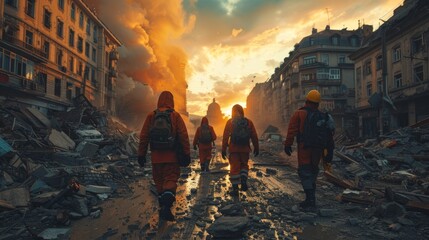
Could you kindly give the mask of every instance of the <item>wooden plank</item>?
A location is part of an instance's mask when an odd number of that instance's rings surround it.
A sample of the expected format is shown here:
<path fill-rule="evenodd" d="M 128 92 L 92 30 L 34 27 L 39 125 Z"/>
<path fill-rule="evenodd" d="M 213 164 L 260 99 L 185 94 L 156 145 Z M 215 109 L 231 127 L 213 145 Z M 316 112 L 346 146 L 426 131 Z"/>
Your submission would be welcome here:
<path fill-rule="evenodd" d="M 419 211 L 420 212 L 429 213 L 429 203 L 427 202 L 409 201 L 405 206 L 410 209 Z"/>
<path fill-rule="evenodd" d="M 356 188 L 355 184 L 351 181 L 349 180 L 341 179 L 337 176 L 327 171 L 323 173 L 324 174 L 328 181 L 338 186 L 345 188 L 352 189 L 356 189 Z"/>
<path fill-rule="evenodd" d="M 336 150 L 335 151 L 335 155 L 342 159 L 343 160 L 348 161 L 346 162 L 352 163 L 359 164 L 359 163 L 348 156 Z"/>
<path fill-rule="evenodd" d="M 375 202 L 375 198 L 371 196 L 366 196 L 351 194 L 342 194 L 341 196 L 341 200 L 346 202 L 350 202 L 355 203 L 369 205 L 373 204 Z"/>
<path fill-rule="evenodd" d="M 12 210 L 16 208 L 11 204 L 8 202 L 4 200 L 1 200 L 0 198 L 0 208 L 4 208 Z"/>

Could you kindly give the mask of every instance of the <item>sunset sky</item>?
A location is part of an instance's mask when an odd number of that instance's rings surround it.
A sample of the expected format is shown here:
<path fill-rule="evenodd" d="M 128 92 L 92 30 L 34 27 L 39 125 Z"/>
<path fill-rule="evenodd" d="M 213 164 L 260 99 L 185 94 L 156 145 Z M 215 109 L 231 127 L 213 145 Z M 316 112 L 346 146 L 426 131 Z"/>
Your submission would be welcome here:
<path fill-rule="evenodd" d="M 221 106 L 224 113 L 229 114 L 233 104 L 238 103 L 245 105 L 247 95 L 256 83 L 266 81 L 292 49 L 295 43 L 311 33 L 312 26 L 321 31 L 329 22 L 332 30 L 346 28 L 350 30 L 358 28 L 358 22 L 373 25 L 376 30 L 381 22 L 379 18 L 386 20 L 392 15 L 395 8 L 402 4 L 403 0 L 341 0 L 219 0 L 128 0 L 124 1 L 110 0 L 87 0 L 91 7 L 96 7 L 99 16 L 125 45 L 120 49 L 122 66 L 125 75 L 117 82 L 120 87 L 133 86 L 132 80 L 139 81 L 150 85 L 159 82 L 159 76 L 177 78 L 169 64 L 172 54 L 186 66 L 186 81 L 188 85 L 187 100 L 187 109 L 190 114 L 205 115 L 208 106 L 214 97 Z M 151 79 L 155 74 L 143 74 L 138 71 L 145 68 L 152 68 L 158 78 Z"/>

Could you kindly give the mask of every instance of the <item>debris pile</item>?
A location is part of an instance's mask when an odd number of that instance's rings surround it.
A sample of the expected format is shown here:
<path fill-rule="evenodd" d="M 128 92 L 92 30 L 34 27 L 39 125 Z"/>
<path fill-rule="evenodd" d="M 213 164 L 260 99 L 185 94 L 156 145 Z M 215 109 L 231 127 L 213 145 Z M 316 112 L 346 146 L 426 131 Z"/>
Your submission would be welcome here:
<path fill-rule="evenodd" d="M 99 217 L 102 211 L 97 205 L 107 198 L 129 193 L 129 179 L 144 174 L 135 167 L 134 159 L 137 153 L 138 139 L 136 133 L 128 129 L 124 125 L 93 107 L 87 99 L 82 95 L 75 99 L 75 107 L 67 112 L 62 112 L 49 118 L 38 109 L 7 104 L 3 104 L 0 110 L 0 233 L 4 240 L 9 236 L 24 239 L 65 239 L 70 232 L 69 224 L 71 220 L 89 216 L 95 218 Z"/>

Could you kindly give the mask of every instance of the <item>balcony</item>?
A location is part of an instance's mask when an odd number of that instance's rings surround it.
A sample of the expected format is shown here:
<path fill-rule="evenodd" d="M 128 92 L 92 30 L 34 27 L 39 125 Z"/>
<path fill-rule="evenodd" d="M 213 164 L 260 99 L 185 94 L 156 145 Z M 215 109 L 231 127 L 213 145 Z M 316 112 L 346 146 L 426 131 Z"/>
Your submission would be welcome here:
<path fill-rule="evenodd" d="M 47 86 L 38 84 L 36 81 L 23 78 L 20 78 L 20 86 L 22 91 L 33 94 L 41 96 L 44 96 L 46 92 L 46 87 Z"/>
<path fill-rule="evenodd" d="M 328 64 L 321 62 L 313 62 L 315 63 L 305 64 L 301 64 L 299 68 L 300 68 L 300 70 L 315 68 L 326 67 L 328 66 Z"/>
<path fill-rule="evenodd" d="M 341 79 L 317 79 L 317 84 L 322 86 L 333 85 L 341 85 Z"/>
<path fill-rule="evenodd" d="M 116 78 L 118 77 L 118 71 L 115 69 L 111 69 L 113 68 L 109 69 L 109 77 Z"/>
<path fill-rule="evenodd" d="M 111 60 L 115 61 L 119 60 L 119 52 L 115 49 L 111 51 L 109 55 L 110 59 Z"/>
<path fill-rule="evenodd" d="M 4 39 L 3 45 L 7 44 L 8 45 L 15 51 L 19 54 L 25 57 L 33 60 L 39 62 L 47 62 L 47 54 L 44 52 L 36 48 L 30 44 L 28 44 L 13 36 L 6 34 L 3 35 L 3 41 Z"/>

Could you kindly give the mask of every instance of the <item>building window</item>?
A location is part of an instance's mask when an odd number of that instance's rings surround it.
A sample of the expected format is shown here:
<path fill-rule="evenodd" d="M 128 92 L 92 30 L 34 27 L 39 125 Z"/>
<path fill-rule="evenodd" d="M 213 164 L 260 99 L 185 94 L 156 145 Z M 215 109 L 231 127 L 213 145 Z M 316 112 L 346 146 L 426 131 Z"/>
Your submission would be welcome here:
<path fill-rule="evenodd" d="M 314 78 L 314 74 L 312 73 L 308 73 L 304 74 L 301 74 L 301 80 L 306 81 L 313 80 Z"/>
<path fill-rule="evenodd" d="M 371 68 L 371 60 L 367 60 L 364 65 L 364 74 L 366 75 L 370 75 L 372 73 Z"/>
<path fill-rule="evenodd" d="M 60 10 L 64 10 L 64 0 L 58 0 L 58 7 Z"/>
<path fill-rule="evenodd" d="M 323 69 L 318 69 L 317 72 L 317 79 L 320 80 L 324 80 L 329 79 L 329 74 L 330 72 L 328 68 L 321 68 Z"/>
<path fill-rule="evenodd" d="M 380 56 L 379 54 L 376 58 L 376 70 L 380 70 L 382 69 L 383 61 L 381 54 Z"/>
<path fill-rule="evenodd" d="M 356 90 L 357 88 L 356 93 L 359 98 L 362 94 L 362 88 L 361 84 L 362 76 L 362 71 L 361 67 L 357 67 L 359 68 L 356 68 Z"/>
<path fill-rule="evenodd" d="M 64 24 L 59 18 L 57 21 L 57 36 L 61 37 L 62 39 L 64 35 L 63 30 Z"/>
<path fill-rule="evenodd" d="M 91 82 L 94 84 L 92 85 L 96 85 L 96 69 L 95 68 L 91 68 Z"/>
<path fill-rule="evenodd" d="M 72 94 L 73 84 L 69 82 L 67 82 L 66 85 L 66 98 L 69 100 L 73 99 L 72 98 Z"/>
<path fill-rule="evenodd" d="M 43 46 L 43 50 L 46 55 L 46 58 L 49 59 L 50 51 L 50 43 L 48 41 L 44 40 Z"/>
<path fill-rule="evenodd" d="M 372 84 L 373 83 L 369 82 L 367 84 L 367 95 L 369 98 L 372 94 Z"/>
<path fill-rule="evenodd" d="M 333 80 L 337 80 L 340 79 L 340 69 L 330 69 L 329 75 L 329 79 Z"/>
<path fill-rule="evenodd" d="M 19 0 L 6 0 L 5 3 L 7 5 L 12 7 L 17 8 L 17 1 Z"/>
<path fill-rule="evenodd" d="M 333 36 L 331 39 L 332 45 L 338 46 L 340 41 L 340 40 L 339 36 Z"/>
<path fill-rule="evenodd" d="M 28 30 L 26 30 L 25 38 L 25 42 L 27 46 L 32 46 L 33 44 L 33 32 L 32 32 Z"/>
<path fill-rule="evenodd" d="M 37 84 L 39 89 L 43 89 L 43 92 L 46 93 L 47 91 L 47 74 L 45 73 L 39 72 L 37 78 Z"/>
<path fill-rule="evenodd" d="M 35 0 L 27 0 L 26 3 L 25 13 L 29 16 L 33 18 L 34 18 L 35 6 Z"/>
<path fill-rule="evenodd" d="M 69 59 L 69 68 L 70 72 L 74 73 L 74 57 L 70 56 Z"/>
<path fill-rule="evenodd" d="M 89 58 L 90 50 L 90 44 L 87 42 L 86 41 L 85 48 L 85 56 Z"/>
<path fill-rule="evenodd" d="M 107 52 L 105 52 L 105 66 L 108 67 L 109 67 L 109 61 L 110 63 L 109 58 L 109 53 Z"/>
<path fill-rule="evenodd" d="M 338 60 L 338 64 L 342 64 L 345 63 L 346 59 L 345 55 L 339 55 Z"/>
<path fill-rule="evenodd" d="M 399 88 L 402 87 L 402 74 L 400 73 L 396 73 L 394 76 L 394 86 L 395 88 Z"/>
<path fill-rule="evenodd" d="M 70 14 L 70 16 L 73 22 L 74 21 L 75 21 L 76 10 L 76 6 L 73 2 L 71 5 Z"/>
<path fill-rule="evenodd" d="M 350 43 L 352 47 L 358 47 L 358 38 L 355 36 L 354 36 L 350 38 Z"/>
<path fill-rule="evenodd" d="M 44 9 L 44 19 L 43 17 L 44 26 L 49 29 L 51 28 L 51 12 L 46 9 Z"/>
<path fill-rule="evenodd" d="M 412 53 L 414 54 L 419 52 L 423 50 L 423 39 L 422 35 L 420 35 L 418 36 L 413 38 L 412 41 Z"/>
<path fill-rule="evenodd" d="M 93 61 L 96 62 L 96 49 L 94 48 L 92 48 L 92 55 L 91 56 Z"/>
<path fill-rule="evenodd" d="M 87 18 L 86 27 L 86 32 L 89 37 L 91 34 L 91 21 L 89 17 Z"/>
<path fill-rule="evenodd" d="M 81 93 L 81 88 L 79 87 L 75 87 L 75 96 L 79 96 Z"/>
<path fill-rule="evenodd" d="M 83 72 L 83 63 L 80 61 L 79 60 L 78 70 L 77 74 L 81 76 L 82 76 Z"/>
<path fill-rule="evenodd" d="M 74 47 L 74 37 L 75 33 L 74 30 L 70 29 L 69 30 L 69 45 L 70 47 Z"/>
<path fill-rule="evenodd" d="M 310 37 L 309 40 L 310 46 L 314 45 L 314 38 Z"/>
<path fill-rule="evenodd" d="M 383 92 L 383 86 L 382 79 L 380 78 L 378 79 L 377 80 L 377 88 L 378 92 Z"/>
<path fill-rule="evenodd" d="M 303 60 L 303 64 L 305 65 L 312 64 L 316 62 L 316 56 L 306 56 L 308 57 L 304 57 Z"/>
<path fill-rule="evenodd" d="M 57 78 L 55 78 L 55 83 L 54 92 L 55 96 L 61 97 L 61 79 Z"/>
<path fill-rule="evenodd" d="M 94 23 L 93 28 L 93 42 L 96 43 L 98 42 L 98 32 L 97 27 Z"/>
<path fill-rule="evenodd" d="M 57 51 L 57 55 L 56 62 L 59 66 L 62 66 L 63 52 L 62 50 L 58 49 Z"/>
<path fill-rule="evenodd" d="M 84 23 L 84 16 L 82 11 L 80 11 L 79 14 L 79 26 L 82 30 Z"/>
<path fill-rule="evenodd" d="M 394 48 L 392 53 L 393 61 L 394 62 L 400 61 L 401 59 L 401 48 L 399 47 L 395 47 L 397 48 Z"/>
<path fill-rule="evenodd" d="M 321 57 L 321 62 L 327 65 L 329 65 L 329 55 L 327 54 L 322 54 Z"/>
<path fill-rule="evenodd" d="M 423 67 L 423 65 L 419 65 L 419 66 L 414 67 L 414 75 L 413 73 L 414 82 L 420 82 L 424 80 Z"/>
<path fill-rule="evenodd" d="M 83 51 L 83 39 L 82 37 L 78 37 L 77 46 L 78 52 L 82 53 Z"/>

